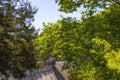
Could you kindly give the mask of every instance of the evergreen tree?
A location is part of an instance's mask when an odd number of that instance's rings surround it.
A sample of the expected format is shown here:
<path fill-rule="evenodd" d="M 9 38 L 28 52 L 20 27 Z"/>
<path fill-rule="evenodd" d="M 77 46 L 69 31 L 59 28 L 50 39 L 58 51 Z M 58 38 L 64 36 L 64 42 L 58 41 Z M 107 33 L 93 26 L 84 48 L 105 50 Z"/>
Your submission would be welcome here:
<path fill-rule="evenodd" d="M 20 78 L 24 76 L 25 75 L 25 71 L 34 68 L 36 65 L 37 59 L 37 55 L 33 44 L 34 42 L 34 40 L 37 34 L 37 32 L 32 24 L 32 23 L 34 20 L 34 15 L 37 11 L 37 10 L 34 6 L 34 9 L 29 2 L 25 0 L 0 0 L 0 72 L 1 74 L 6 76 L 7 78 L 11 74 L 15 77 Z"/>

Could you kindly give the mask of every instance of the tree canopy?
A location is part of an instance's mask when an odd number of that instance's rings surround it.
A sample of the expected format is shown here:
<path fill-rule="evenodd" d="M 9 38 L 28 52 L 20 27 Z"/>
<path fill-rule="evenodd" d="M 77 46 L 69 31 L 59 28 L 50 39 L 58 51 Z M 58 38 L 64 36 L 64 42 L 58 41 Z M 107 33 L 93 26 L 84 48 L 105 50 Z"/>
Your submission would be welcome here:
<path fill-rule="evenodd" d="M 5 76 L 8 77 L 11 75 L 13 75 L 15 77 L 20 78 L 24 76 L 25 75 L 25 71 L 30 69 L 35 68 L 37 60 L 37 56 L 34 44 L 34 40 L 37 34 L 37 32 L 32 24 L 32 23 L 34 20 L 34 15 L 37 11 L 37 9 L 31 6 L 31 4 L 26 0 L 0 0 L 0 73 Z"/>
<path fill-rule="evenodd" d="M 40 51 L 40 56 L 45 59 L 50 56 L 52 56 L 59 60 L 67 61 L 66 62 L 63 68 L 68 70 L 70 80 L 116 80 L 120 79 L 120 69 L 119 65 L 118 65 L 120 61 L 119 57 L 120 53 L 120 22 L 119 24 L 120 18 L 120 6 L 118 5 L 111 5 L 108 9 L 104 10 L 93 16 L 85 19 L 81 22 L 73 18 L 67 17 L 69 18 L 63 18 L 62 20 L 58 20 L 57 23 L 53 23 L 45 24 L 44 27 L 43 31 L 40 35 L 36 40 L 36 44 L 38 44 L 39 45 L 35 48 Z M 69 0 L 63 0 L 66 1 L 71 1 Z"/>
<path fill-rule="evenodd" d="M 109 5 L 113 4 L 117 4 L 115 3 L 120 4 L 120 0 L 55 0 L 56 2 L 56 4 L 57 2 L 60 7 L 59 10 L 64 12 L 69 13 L 69 12 L 72 13 L 73 11 L 77 11 L 78 8 L 83 7 L 84 9 L 85 10 L 81 12 L 85 15 L 83 16 L 90 16 L 94 14 L 96 12 L 97 12 L 98 9 L 107 9 L 105 8 L 109 7 Z"/>

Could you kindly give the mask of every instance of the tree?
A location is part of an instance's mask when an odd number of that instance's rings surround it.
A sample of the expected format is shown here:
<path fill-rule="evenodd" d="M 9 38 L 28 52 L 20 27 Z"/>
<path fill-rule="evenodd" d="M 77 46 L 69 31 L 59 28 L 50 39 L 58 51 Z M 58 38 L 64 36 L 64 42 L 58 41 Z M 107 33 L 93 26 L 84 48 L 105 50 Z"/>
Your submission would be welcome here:
<path fill-rule="evenodd" d="M 84 16 L 88 17 L 92 15 L 98 11 L 98 9 L 107 9 L 105 8 L 110 7 L 108 6 L 115 3 L 120 4 L 120 0 L 55 0 L 56 2 L 56 4 L 57 2 L 60 7 L 59 10 L 64 12 L 69 13 L 70 11 L 70 13 L 74 11 L 78 11 L 76 10 L 80 7 L 83 7 L 85 10 L 82 11 L 82 14 L 84 14 L 83 17 L 86 17 Z"/>
<path fill-rule="evenodd" d="M 25 71 L 31 69 L 35 68 L 38 57 L 37 56 L 34 44 L 34 40 L 37 34 L 37 32 L 32 24 L 32 23 L 34 20 L 34 15 L 37 11 L 37 9 L 36 8 L 32 8 L 31 4 L 27 1 L 23 0 L 0 0 L 0 65 L 0 73 L 5 76 L 8 77 L 12 74 L 15 77 L 20 78 L 24 76 L 25 75 Z"/>
<path fill-rule="evenodd" d="M 119 33 L 120 27 L 120 22 L 119 24 L 120 18 L 120 6 L 118 5 L 115 6 L 111 5 L 108 9 L 104 10 L 93 16 L 85 19 L 81 22 L 77 21 L 76 19 L 70 18 L 63 18 L 62 20 L 58 20 L 58 22 L 54 24 L 52 23 L 45 25 L 44 26 L 43 32 L 41 34 L 36 40 L 36 44 L 38 44 L 37 49 L 38 50 L 40 51 L 40 56 L 46 59 L 47 57 L 52 56 L 60 60 L 66 61 L 63 68 L 68 70 L 70 80 L 116 80 L 120 79 L 120 69 L 119 65 L 117 65 L 120 61 L 119 57 L 120 53 L 120 31 Z"/>

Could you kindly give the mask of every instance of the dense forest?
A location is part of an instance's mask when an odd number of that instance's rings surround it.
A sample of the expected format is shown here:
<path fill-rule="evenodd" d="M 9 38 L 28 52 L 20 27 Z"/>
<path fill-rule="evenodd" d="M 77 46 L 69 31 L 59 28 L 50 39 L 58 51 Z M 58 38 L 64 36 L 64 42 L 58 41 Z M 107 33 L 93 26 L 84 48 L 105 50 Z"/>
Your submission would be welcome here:
<path fill-rule="evenodd" d="M 82 17 L 80 21 L 75 18 L 68 17 L 66 18 L 62 17 L 62 19 L 57 21 L 56 23 L 52 23 L 44 24 L 42 25 L 44 26 L 42 31 L 39 35 L 32 23 L 34 20 L 34 15 L 37 11 L 37 9 L 31 6 L 30 2 L 21 0 L 6 0 L 4 1 L 0 1 L 0 65 L 0 73 L 6 76 L 7 77 L 11 75 L 11 74 L 15 77 L 20 78 L 24 76 L 26 70 L 29 70 L 37 68 L 37 61 L 41 59 L 45 61 L 50 57 L 52 57 L 56 59 L 57 60 L 65 61 L 63 68 L 63 69 L 68 70 L 67 71 L 69 75 L 69 80 L 119 80 L 120 78 L 120 65 L 119 67 L 120 61 L 120 1 L 118 0 L 56 0 L 56 2 L 59 6 L 59 11 L 65 12 L 67 13 L 71 13 L 78 10 L 78 8 L 83 7 L 84 7 L 84 10 L 79 14 L 83 16 Z"/>

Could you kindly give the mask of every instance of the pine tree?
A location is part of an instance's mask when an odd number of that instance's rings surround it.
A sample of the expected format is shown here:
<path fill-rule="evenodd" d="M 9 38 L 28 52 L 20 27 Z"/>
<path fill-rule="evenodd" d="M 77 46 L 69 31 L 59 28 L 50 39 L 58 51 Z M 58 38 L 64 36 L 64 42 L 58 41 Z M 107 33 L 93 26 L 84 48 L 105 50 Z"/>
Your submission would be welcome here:
<path fill-rule="evenodd" d="M 37 59 L 37 55 L 33 44 L 34 42 L 34 40 L 37 34 L 37 32 L 32 24 L 32 23 L 34 20 L 34 15 L 37 11 L 37 10 L 34 6 L 34 9 L 29 2 L 25 0 L 0 0 L 0 72 L 1 74 L 6 76 L 7 77 L 11 75 L 11 74 L 15 77 L 20 78 L 24 76 L 26 70 L 34 68 L 36 65 Z"/>

